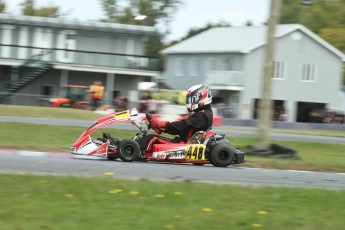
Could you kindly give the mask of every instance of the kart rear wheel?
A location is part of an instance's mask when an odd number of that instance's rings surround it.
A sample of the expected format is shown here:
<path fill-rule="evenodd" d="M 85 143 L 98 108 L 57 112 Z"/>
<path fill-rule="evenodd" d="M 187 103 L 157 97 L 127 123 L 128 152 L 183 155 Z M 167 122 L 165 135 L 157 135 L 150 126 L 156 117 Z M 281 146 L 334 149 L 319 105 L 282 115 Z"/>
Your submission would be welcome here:
<path fill-rule="evenodd" d="M 228 145 L 224 143 L 218 143 L 220 144 L 215 144 L 212 149 L 210 156 L 210 161 L 212 164 L 213 165 L 217 167 L 226 167 L 230 165 L 233 159 L 234 155 L 234 153 L 231 147 Z"/>
<path fill-rule="evenodd" d="M 139 158 L 140 150 L 139 144 L 136 141 L 128 139 L 125 139 L 121 141 L 118 146 L 118 151 L 119 157 L 122 161 L 127 162 L 131 162 L 136 160 Z"/>

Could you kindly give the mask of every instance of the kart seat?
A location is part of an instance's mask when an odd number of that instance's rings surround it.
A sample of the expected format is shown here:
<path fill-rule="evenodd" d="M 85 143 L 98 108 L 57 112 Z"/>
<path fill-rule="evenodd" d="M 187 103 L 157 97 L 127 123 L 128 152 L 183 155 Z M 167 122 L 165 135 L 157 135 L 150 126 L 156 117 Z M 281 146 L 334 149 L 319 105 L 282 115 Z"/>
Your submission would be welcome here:
<path fill-rule="evenodd" d="M 173 143 L 179 143 L 181 142 L 180 138 L 176 136 L 174 139 L 172 139 L 158 135 L 154 134 L 151 134 L 147 135 L 143 138 L 136 139 L 136 141 L 139 145 L 141 150 L 142 149 L 146 149 L 149 144 L 150 143 L 152 139 L 156 137 L 157 139 L 155 143 L 160 143 L 159 139 L 160 140 L 162 140 Z"/>

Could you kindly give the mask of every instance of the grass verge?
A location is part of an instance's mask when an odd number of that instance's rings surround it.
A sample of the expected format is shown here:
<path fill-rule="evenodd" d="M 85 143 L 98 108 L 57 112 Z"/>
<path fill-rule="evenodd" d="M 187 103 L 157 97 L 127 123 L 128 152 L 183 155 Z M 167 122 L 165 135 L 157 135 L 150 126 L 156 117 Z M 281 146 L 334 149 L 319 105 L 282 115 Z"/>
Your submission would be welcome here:
<path fill-rule="evenodd" d="M 81 229 L 85 230 L 128 229 L 154 230 L 169 229 L 253 229 L 260 228 L 269 230 L 312 229 L 342 229 L 345 223 L 344 216 L 345 191 L 333 191 L 317 189 L 276 188 L 268 187 L 248 187 L 224 185 L 214 185 L 186 182 L 157 183 L 149 181 L 134 181 L 118 180 L 111 178 L 84 178 L 22 175 L 0 175 L 0 202 L 3 207 L 0 211 L 0 225 L 2 230 L 17 229 Z"/>
<path fill-rule="evenodd" d="M 105 115 L 95 113 L 88 110 L 82 110 L 69 108 L 51 107 L 28 106 L 5 105 L 0 105 L 0 116 L 13 116 L 26 117 L 49 118 L 53 118 L 75 120 L 95 120 L 99 118 Z"/>

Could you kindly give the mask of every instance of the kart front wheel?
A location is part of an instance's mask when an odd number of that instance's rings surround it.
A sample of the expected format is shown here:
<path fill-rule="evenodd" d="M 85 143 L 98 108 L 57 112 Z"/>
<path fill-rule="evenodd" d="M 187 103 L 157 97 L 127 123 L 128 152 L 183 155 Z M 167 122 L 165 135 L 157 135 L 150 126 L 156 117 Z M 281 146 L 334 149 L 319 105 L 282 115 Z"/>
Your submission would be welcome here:
<path fill-rule="evenodd" d="M 232 148 L 226 144 L 222 143 L 221 143 L 214 145 L 214 146 L 210 155 L 210 161 L 214 166 L 219 167 L 226 167 L 230 165 L 233 159 L 234 155 Z"/>
<path fill-rule="evenodd" d="M 121 141 L 118 146 L 118 152 L 119 158 L 123 161 L 127 162 L 131 162 L 136 160 L 139 158 L 140 150 L 139 144 L 133 140 L 127 139 L 125 139 Z"/>

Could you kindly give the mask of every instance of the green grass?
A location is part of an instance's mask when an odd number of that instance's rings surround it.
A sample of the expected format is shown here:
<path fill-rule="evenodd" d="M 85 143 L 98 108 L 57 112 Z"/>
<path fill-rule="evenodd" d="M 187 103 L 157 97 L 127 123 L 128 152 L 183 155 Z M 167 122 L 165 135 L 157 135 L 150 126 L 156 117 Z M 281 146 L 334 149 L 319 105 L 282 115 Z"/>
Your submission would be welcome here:
<path fill-rule="evenodd" d="M 282 129 L 272 128 L 270 132 L 277 133 L 295 134 L 306 135 L 326 136 L 339 137 L 345 137 L 345 130 L 330 130 L 306 129 Z M 217 128 L 219 128 L 220 129 L 235 130 L 248 131 L 255 132 L 259 131 L 257 127 L 248 127 L 230 126 L 222 126 Z"/>
<path fill-rule="evenodd" d="M 345 159 L 344 155 L 345 151 L 345 145 L 341 144 L 337 144 L 317 142 L 287 141 L 271 141 L 274 143 L 280 144 L 289 148 L 291 148 L 297 151 L 297 155 L 300 159 L 282 158 L 263 157 L 253 156 L 246 156 L 246 163 L 240 166 L 253 167 L 271 168 L 280 169 L 284 169 L 307 170 L 314 171 L 337 172 L 345 172 Z M 241 147 L 249 145 L 255 145 L 257 139 L 251 138 L 230 137 L 230 140 L 233 145 L 237 147 Z"/>
<path fill-rule="evenodd" d="M 214 185 L 186 182 L 157 183 L 149 181 L 129 181 L 110 178 L 90 178 L 14 175 L 0 175 L 0 205 L 0 225 L 2 230 L 22 229 L 27 230 L 46 229 L 53 230 L 68 229 L 99 230 L 116 229 L 127 230 L 138 229 L 142 230 L 181 229 L 229 229 L 244 230 L 248 229 L 285 230 L 299 229 L 308 230 L 318 229 L 327 230 L 333 230 L 343 229 L 345 222 L 344 215 L 345 191 L 335 191 L 316 189 L 307 189 L 264 187 L 251 187 L 223 185 Z"/>
<path fill-rule="evenodd" d="M 63 126 L 40 125 L 34 124 L 27 124 L 13 123 L 7 122 L 9 123 L 0 123 L 0 130 L 6 130 L 6 132 L 0 132 L 0 139 L 2 140 L 0 143 L 0 148 L 21 149 L 29 149 L 43 151 L 48 151 L 52 152 L 55 151 L 68 152 L 70 148 L 73 143 L 81 134 L 86 128 L 81 127 Z M 126 138 L 133 136 L 137 132 L 134 130 L 122 130 L 115 132 L 116 136 L 121 139 Z M 102 131 L 107 132 L 114 133 L 114 130 L 115 129 L 100 129 L 93 133 L 95 137 L 102 137 Z"/>
<path fill-rule="evenodd" d="M 88 110 L 83 110 L 68 108 L 46 107 L 26 106 L 4 105 L 0 105 L 0 116 L 14 116 L 29 117 L 48 118 L 78 120 L 95 120 L 99 118 L 105 116 L 100 114 L 95 113 Z"/>

